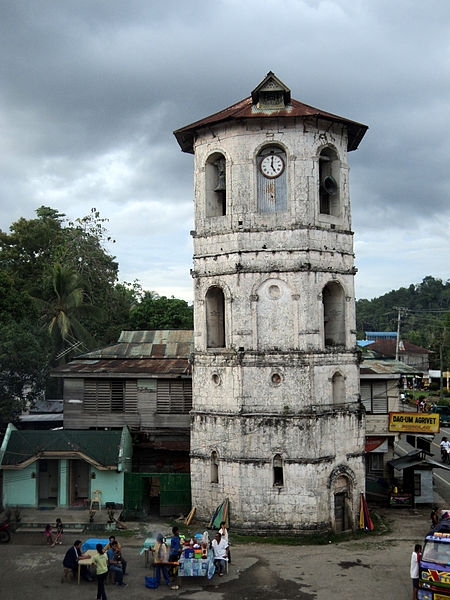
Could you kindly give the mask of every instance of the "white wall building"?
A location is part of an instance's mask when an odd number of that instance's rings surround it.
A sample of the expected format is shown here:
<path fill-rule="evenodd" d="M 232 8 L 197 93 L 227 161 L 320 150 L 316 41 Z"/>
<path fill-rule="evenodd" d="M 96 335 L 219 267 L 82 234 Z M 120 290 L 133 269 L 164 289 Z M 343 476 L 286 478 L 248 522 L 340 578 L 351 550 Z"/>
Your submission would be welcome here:
<path fill-rule="evenodd" d="M 368 127 L 292 100 L 289 89 L 270 72 L 249 97 L 222 111 L 174 132 L 182 149 L 195 155 L 194 305 L 195 309 L 191 465 L 192 501 L 199 517 L 208 520 L 216 506 L 227 496 L 230 500 L 234 528 L 284 531 L 313 532 L 329 528 L 339 530 L 353 528 L 358 516 L 360 491 L 364 491 L 364 415 L 360 406 L 355 324 L 353 236 L 351 231 L 347 152 L 356 149 Z"/>

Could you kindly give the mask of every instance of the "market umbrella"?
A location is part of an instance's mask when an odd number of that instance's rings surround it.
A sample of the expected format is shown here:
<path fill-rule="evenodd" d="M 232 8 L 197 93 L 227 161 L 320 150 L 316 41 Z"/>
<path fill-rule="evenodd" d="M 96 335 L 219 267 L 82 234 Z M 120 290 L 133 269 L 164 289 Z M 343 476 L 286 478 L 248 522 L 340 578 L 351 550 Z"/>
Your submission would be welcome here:
<path fill-rule="evenodd" d="M 228 530 L 229 526 L 229 500 L 227 497 L 216 509 L 212 518 L 209 525 L 209 528 L 214 529 L 220 529 L 220 524 L 223 520 L 225 522 L 225 526 Z"/>

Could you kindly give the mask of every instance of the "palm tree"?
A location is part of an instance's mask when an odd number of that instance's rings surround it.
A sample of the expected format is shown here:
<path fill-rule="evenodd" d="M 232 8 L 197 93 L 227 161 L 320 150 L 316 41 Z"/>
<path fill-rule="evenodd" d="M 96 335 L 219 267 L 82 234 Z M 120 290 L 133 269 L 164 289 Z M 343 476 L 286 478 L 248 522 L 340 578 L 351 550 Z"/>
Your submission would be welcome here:
<path fill-rule="evenodd" d="M 84 303 L 84 291 L 82 281 L 76 270 L 71 267 L 56 263 L 52 268 L 49 278 L 49 294 L 47 300 L 36 299 L 41 308 L 47 327 L 55 342 L 57 359 L 61 358 L 70 351 L 81 345 L 90 345 L 93 341 L 91 336 L 78 319 L 84 315 L 93 313 L 97 309 L 89 304 Z"/>

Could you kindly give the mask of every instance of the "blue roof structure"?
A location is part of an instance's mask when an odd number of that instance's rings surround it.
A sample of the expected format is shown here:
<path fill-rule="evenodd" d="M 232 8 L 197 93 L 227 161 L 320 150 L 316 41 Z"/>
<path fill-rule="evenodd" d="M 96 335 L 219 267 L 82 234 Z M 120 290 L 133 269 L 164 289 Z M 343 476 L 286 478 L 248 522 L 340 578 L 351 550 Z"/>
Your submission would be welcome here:
<path fill-rule="evenodd" d="M 394 339 L 398 336 L 396 332 L 388 332 L 370 331 L 366 331 L 365 333 L 367 341 L 368 340 L 375 341 L 381 339 Z"/>

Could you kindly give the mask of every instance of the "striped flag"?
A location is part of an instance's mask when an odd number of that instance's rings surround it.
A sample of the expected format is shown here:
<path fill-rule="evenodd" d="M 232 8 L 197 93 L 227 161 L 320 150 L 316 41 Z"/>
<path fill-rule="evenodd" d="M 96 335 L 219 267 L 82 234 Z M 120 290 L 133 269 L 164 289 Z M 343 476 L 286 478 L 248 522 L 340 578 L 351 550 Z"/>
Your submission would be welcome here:
<path fill-rule="evenodd" d="M 366 531 L 373 531 L 374 527 L 370 517 L 366 501 L 363 493 L 361 491 L 360 514 L 360 528 Z"/>

